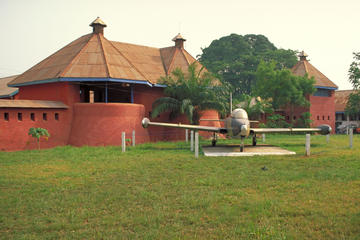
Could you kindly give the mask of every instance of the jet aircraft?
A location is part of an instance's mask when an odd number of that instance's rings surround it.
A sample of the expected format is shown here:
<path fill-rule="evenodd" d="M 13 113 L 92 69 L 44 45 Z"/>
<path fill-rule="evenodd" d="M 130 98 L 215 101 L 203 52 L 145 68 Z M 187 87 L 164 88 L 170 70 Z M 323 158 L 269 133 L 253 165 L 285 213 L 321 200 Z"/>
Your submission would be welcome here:
<path fill-rule="evenodd" d="M 252 135 L 252 145 L 256 147 L 256 138 L 257 134 L 267 133 L 298 132 L 303 132 L 308 133 L 313 132 L 317 132 L 323 135 L 329 134 L 332 130 L 330 126 L 325 124 L 319 126 L 315 128 L 250 128 L 250 121 L 247 113 L 243 108 L 238 108 L 233 110 L 230 116 L 223 120 L 215 120 L 218 121 L 225 121 L 224 128 L 220 127 L 205 126 L 195 125 L 166 123 L 156 122 L 152 122 L 147 118 L 142 119 L 142 125 L 145 129 L 149 126 L 160 126 L 167 127 L 188 129 L 198 131 L 206 131 L 214 133 L 212 141 L 212 145 L 215 146 L 216 144 L 216 133 L 225 134 L 231 137 L 240 138 L 241 140 L 240 148 L 240 152 L 243 152 L 244 148 L 244 138 Z"/>

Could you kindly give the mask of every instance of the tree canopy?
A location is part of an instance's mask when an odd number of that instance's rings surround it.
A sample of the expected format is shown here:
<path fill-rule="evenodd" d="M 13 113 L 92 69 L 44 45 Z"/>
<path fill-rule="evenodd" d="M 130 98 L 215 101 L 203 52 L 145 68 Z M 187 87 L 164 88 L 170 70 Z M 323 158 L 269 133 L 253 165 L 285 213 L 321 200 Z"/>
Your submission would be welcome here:
<path fill-rule="evenodd" d="M 256 78 L 255 76 L 258 65 L 261 60 L 268 62 L 274 60 L 277 62 L 277 68 L 291 68 L 297 61 L 296 52 L 291 50 L 277 49 L 265 36 L 252 34 L 244 35 L 231 34 L 231 35 L 223 37 L 218 40 L 213 40 L 209 47 L 203 49 L 199 59 L 202 64 L 224 82 L 228 83 L 232 86 L 235 98 L 242 94 L 251 94 L 251 88 L 255 83 Z"/>
<path fill-rule="evenodd" d="M 360 114 L 360 52 L 355 53 L 354 51 L 353 56 L 354 60 L 350 65 L 349 72 L 348 70 L 349 76 L 349 81 L 352 85 L 355 92 L 350 94 L 349 97 L 347 104 L 346 109 L 347 114 L 352 115 Z"/>
<path fill-rule="evenodd" d="M 360 89 L 360 52 L 356 53 L 354 51 L 353 56 L 354 60 L 351 64 L 348 72 L 349 76 L 349 81 L 352 85 L 355 91 Z"/>
<path fill-rule="evenodd" d="M 306 97 L 308 94 L 312 94 L 315 90 L 314 86 L 313 86 L 315 82 L 314 78 L 310 78 L 306 75 L 302 77 L 293 75 L 289 69 L 277 69 L 275 61 L 268 63 L 261 61 L 257 68 L 256 75 L 256 83 L 253 88 L 253 93 L 257 96 L 259 96 L 264 99 L 271 100 L 272 105 L 275 110 L 284 107 L 289 107 L 292 116 L 293 112 L 293 108 L 296 106 L 307 106 L 309 103 Z"/>
<path fill-rule="evenodd" d="M 214 109 L 221 113 L 225 113 L 227 106 L 227 91 L 224 85 L 220 86 L 218 80 L 213 75 L 202 68 L 199 71 L 195 62 L 188 67 L 188 72 L 184 73 L 180 68 L 175 69 L 169 76 L 161 77 L 160 82 L 167 85 L 164 91 L 165 97 L 157 99 L 153 104 L 152 117 L 155 118 L 160 114 L 166 112 L 170 112 L 169 118 L 174 118 L 181 114 L 185 114 L 191 123 L 198 123 L 200 118 L 201 111 L 209 109 Z"/>

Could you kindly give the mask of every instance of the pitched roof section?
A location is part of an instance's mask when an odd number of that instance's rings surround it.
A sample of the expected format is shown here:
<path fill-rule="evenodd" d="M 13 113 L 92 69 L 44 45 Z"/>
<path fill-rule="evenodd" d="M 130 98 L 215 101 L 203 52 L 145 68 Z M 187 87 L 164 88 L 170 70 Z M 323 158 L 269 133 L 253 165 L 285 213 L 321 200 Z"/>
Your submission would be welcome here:
<path fill-rule="evenodd" d="M 124 58 L 131 64 L 134 74 L 139 74 L 138 79 L 129 78 L 135 80 L 146 80 L 153 84 L 157 83 L 157 82 L 160 77 L 165 75 L 165 73 L 159 49 L 155 48 L 137 45 L 119 42 L 112 41 L 111 43 Z"/>
<path fill-rule="evenodd" d="M 335 111 L 338 112 L 344 112 L 346 107 L 347 102 L 350 94 L 356 92 L 353 90 L 338 90 L 340 91 L 335 91 Z"/>
<path fill-rule="evenodd" d="M 65 69 L 69 68 L 69 66 L 73 60 L 89 41 L 93 37 L 92 33 L 79 38 L 53 54 L 31 68 L 19 76 L 9 83 L 9 85 L 19 85 L 51 79 L 58 78 L 61 76 Z"/>
<path fill-rule="evenodd" d="M 28 85 L 58 81 L 68 81 L 70 77 L 73 82 L 77 77 L 81 81 L 98 78 L 105 79 L 117 79 L 156 84 L 159 78 L 170 73 L 177 67 L 186 70 L 189 65 L 196 60 L 182 48 L 176 45 L 175 46 L 161 49 L 125 43 L 110 41 L 105 38 L 102 31 L 93 31 L 93 33 L 83 36 L 69 44 L 22 74 L 15 78 L 9 85 L 16 86 Z M 91 25 L 98 25 L 102 27 L 106 26 L 100 19 L 96 19 Z"/>
<path fill-rule="evenodd" d="M 0 98 L 9 98 L 17 94 L 18 92 L 18 88 L 13 87 L 9 87 L 7 84 L 16 78 L 19 75 L 15 75 L 13 76 L 2 78 L 0 78 Z"/>
<path fill-rule="evenodd" d="M 333 88 L 337 89 L 339 87 L 335 84 L 311 64 L 310 64 L 306 58 L 307 55 L 303 52 L 298 56 L 300 56 L 300 60 L 291 70 L 294 74 L 299 76 L 303 76 L 307 73 L 309 77 L 314 77 L 315 81 L 315 87 L 322 87 Z"/>
<path fill-rule="evenodd" d="M 163 61 L 164 67 L 167 75 L 177 68 L 179 68 L 183 70 L 183 71 L 187 71 L 188 66 L 193 63 L 197 61 L 197 60 L 190 55 L 185 49 L 176 47 L 166 47 L 168 48 L 164 48 L 160 49 L 161 56 Z M 199 71 L 202 66 L 199 62 L 197 67 Z"/>

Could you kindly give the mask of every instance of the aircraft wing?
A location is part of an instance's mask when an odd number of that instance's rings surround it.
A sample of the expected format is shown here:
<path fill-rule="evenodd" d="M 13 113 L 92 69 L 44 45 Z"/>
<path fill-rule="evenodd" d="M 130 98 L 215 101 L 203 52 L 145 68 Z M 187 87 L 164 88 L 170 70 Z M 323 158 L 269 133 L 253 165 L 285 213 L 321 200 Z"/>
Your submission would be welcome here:
<path fill-rule="evenodd" d="M 305 133 L 318 132 L 323 135 L 329 134 L 331 131 L 331 127 L 328 125 L 320 125 L 319 127 L 313 128 L 250 128 L 250 133 L 256 134 L 261 133 L 273 133 L 292 132 L 303 132 Z"/>
<path fill-rule="evenodd" d="M 146 129 L 149 125 L 154 126 L 170 127 L 175 128 L 180 128 L 194 130 L 201 131 L 205 131 L 222 133 L 227 133 L 227 129 L 223 128 L 222 128 L 207 126 L 194 125 L 184 124 L 179 123 L 177 124 L 170 123 L 152 122 L 147 118 L 144 118 L 142 121 L 142 126 Z"/>

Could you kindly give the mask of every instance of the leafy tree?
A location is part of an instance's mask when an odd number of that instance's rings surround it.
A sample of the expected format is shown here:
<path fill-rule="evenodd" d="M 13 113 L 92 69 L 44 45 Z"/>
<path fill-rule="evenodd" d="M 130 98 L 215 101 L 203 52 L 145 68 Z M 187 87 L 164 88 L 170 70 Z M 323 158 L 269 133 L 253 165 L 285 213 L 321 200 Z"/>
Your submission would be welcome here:
<path fill-rule="evenodd" d="M 169 119 L 173 119 L 181 114 L 185 114 L 191 123 L 195 123 L 198 124 L 200 117 L 201 111 L 209 109 L 213 109 L 218 111 L 221 113 L 225 113 L 227 106 L 227 90 L 226 86 L 220 84 L 218 80 L 210 72 L 204 71 L 204 67 L 197 71 L 197 66 L 195 62 L 188 67 L 188 72 L 184 74 L 181 69 L 177 68 L 168 76 L 160 78 L 160 82 L 167 85 L 164 91 L 165 97 L 157 99 L 153 104 L 152 117 L 155 118 L 160 114 L 166 112 L 170 112 Z"/>
<path fill-rule="evenodd" d="M 296 123 L 296 127 L 307 128 L 309 128 L 312 122 L 311 117 L 311 116 L 310 112 L 306 112 L 302 113 L 300 117 L 297 121 Z"/>
<path fill-rule="evenodd" d="M 48 137 L 50 137 L 50 135 L 46 129 L 40 128 L 35 128 L 33 127 L 29 129 L 28 135 L 29 135 L 36 139 L 37 144 L 39 151 L 40 149 L 40 138 L 42 137 L 46 140 L 48 140 Z"/>
<path fill-rule="evenodd" d="M 348 99 L 345 111 L 349 116 L 355 116 L 359 114 L 360 114 L 360 92 L 359 90 L 352 93 L 350 94 Z"/>
<path fill-rule="evenodd" d="M 218 40 L 214 40 L 207 48 L 203 49 L 199 59 L 204 66 L 224 82 L 228 83 L 232 86 L 234 94 L 234 98 L 240 98 L 241 94 L 251 94 L 251 86 L 255 84 L 257 67 L 261 60 L 267 61 L 276 60 L 278 68 L 291 67 L 297 63 L 296 52 L 291 50 L 277 49 L 265 36 L 250 34 L 243 36 L 235 34 L 231 34 L 231 35 L 223 37 Z"/>
<path fill-rule="evenodd" d="M 283 116 L 279 114 L 274 114 L 267 117 L 267 120 L 265 124 L 260 124 L 261 127 L 274 128 L 286 128 L 290 127 L 290 124 L 287 122 L 285 120 L 284 116 Z"/>
<path fill-rule="evenodd" d="M 355 92 L 350 94 L 349 97 L 345 110 L 348 115 L 353 116 L 360 114 L 360 52 L 356 53 L 353 53 L 354 57 L 354 61 L 351 64 L 348 72 L 349 74 L 349 81 L 353 86 L 353 90 L 354 88 Z"/>
<path fill-rule="evenodd" d="M 359 90 L 360 86 L 360 52 L 356 53 L 354 51 L 353 55 L 354 61 L 352 62 L 348 71 L 349 76 L 349 80 L 350 82 L 353 86 L 354 90 Z"/>
<path fill-rule="evenodd" d="M 315 82 L 314 78 L 308 78 L 306 75 L 302 77 L 293 75 L 289 69 L 276 69 L 276 65 L 275 61 L 268 63 L 261 61 L 258 67 L 256 74 L 256 83 L 253 89 L 254 94 L 261 97 L 261 98 L 271 100 L 272 107 L 276 110 L 282 107 L 290 108 L 290 116 L 293 120 L 293 114 L 295 106 L 307 106 L 310 104 L 306 98 L 307 95 L 312 94 L 315 90 L 314 86 L 313 86 Z"/>

